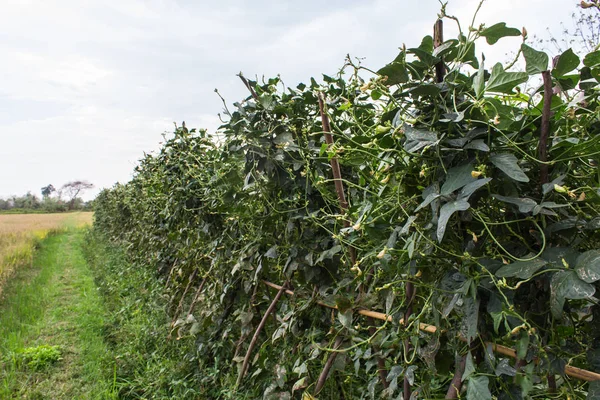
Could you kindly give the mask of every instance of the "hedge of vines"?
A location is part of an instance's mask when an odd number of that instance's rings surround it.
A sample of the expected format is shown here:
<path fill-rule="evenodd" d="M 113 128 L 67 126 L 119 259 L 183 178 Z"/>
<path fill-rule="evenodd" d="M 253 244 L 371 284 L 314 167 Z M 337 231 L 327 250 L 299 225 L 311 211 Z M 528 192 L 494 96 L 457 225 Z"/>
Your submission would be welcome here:
<path fill-rule="evenodd" d="M 578 56 L 570 49 L 553 59 L 527 44 L 527 33 L 501 23 L 461 30 L 457 39 L 442 41 L 440 21 L 434 38 L 427 35 L 417 47 L 401 48 L 397 57 L 377 71 L 349 58 L 338 74 L 288 88 L 278 77 L 262 81 L 242 80 L 249 90 L 247 98 L 225 109 L 226 119 L 216 135 L 179 127 L 158 153 L 144 156 L 131 181 L 101 192 L 96 201 L 95 228 L 124 245 L 139 268 L 154 269 L 169 293 L 169 315 L 173 318 L 171 340 L 189 341 L 189 351 L 181 357 L 198 368 L 194 380 L 206 398 L 325 399 L 423 398 L 509 399 L 532 398 L 597 398 L 600 385 L 565 375 L 566 366 L 600 372 L 600 309 L 596 293 L 600 279 L 600 100 L 600 51 Z M 478 38 L 492 45 L 508 35 L 524 39 L 514 63 L 487 65 L 474 44 Z M 392 316 L 386 322 L 371 318 L 358 311 L 369 310 Z M 515 349 L 515 358 L 494 351 L 494 343 Z M 286 288 L 293 296 L 268 285 L 264 280 Z M 458 22 L 442 10 L 444 20 Z M 425 324 L 437 329 L 424 332 Z"/>

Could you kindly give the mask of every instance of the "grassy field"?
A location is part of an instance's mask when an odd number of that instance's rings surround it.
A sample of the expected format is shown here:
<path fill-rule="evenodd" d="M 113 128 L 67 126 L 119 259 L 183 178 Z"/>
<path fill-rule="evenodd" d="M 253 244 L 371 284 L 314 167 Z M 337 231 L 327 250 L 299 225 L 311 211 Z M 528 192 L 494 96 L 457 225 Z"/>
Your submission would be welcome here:
<path fill-rule="evenodd" d="M 33 252 L 37 243 L 51 232 L 63 230 L 68 228 L 91 224 L 93 213 L 89 212 L 80 212 L 76 213 L 46 214 L 32 214 L 0 215 L 0 293 L 1 293 L 3 285 L 8 277 L 13 272 L 15 267 L 31 261 L 33 256 Z"/>
<path fill-rule="evenodd" d="M 4 292 L 0 299 L 0 399 L 112 399 L 117 397 L 114 387 L 114 360 L 104 338 L 106 312 L 103 301 L 97 290 L 92 273 L 82 253 L 82 246 L 86 239 L 86 230 L 72 227 L 89 221 L 89 215 L 74 215 L 65 219 L 49 218 L 55 222 L 28 221 L 39 232 L 32 238 L 21 224 L 16 224 L 11 234 L 20 229 L 25 241 L 34 240 L 56 229 L 62 230 L 38 241 L 32 255 L 31 260 L 15 269 L 10 279 L 5 283 Z"/>

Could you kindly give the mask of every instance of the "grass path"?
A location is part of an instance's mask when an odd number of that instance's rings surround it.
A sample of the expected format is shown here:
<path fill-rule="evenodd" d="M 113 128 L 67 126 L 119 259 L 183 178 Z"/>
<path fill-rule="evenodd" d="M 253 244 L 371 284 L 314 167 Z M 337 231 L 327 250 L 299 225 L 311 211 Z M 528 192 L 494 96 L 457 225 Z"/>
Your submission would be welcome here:
<path fill-rule="evenodd" d="M 32 265 L 20 269 L 6 286 L 0 302 L 0 399 L 108 399 L 117 397 L 111 393 L 112 381 L 111 377 L 112 363 L 109 351 L 103 338 L 105 309 L 94 283 L 92 275 L 82 253 L 81 245 L 85 239 L 83 230 L 71 229 L 66 232 L 49 237 L 43 241 L 33 260 Z M 61 359 L 53 363 L 45 362 L 42 345 L 57 346 Z M 33 359 L 43 363 L 41 368 L 33 368 L 26 363 Z M 27 359 L 23 354 L 23 349 L 29 349 L 32 355 Z"/>

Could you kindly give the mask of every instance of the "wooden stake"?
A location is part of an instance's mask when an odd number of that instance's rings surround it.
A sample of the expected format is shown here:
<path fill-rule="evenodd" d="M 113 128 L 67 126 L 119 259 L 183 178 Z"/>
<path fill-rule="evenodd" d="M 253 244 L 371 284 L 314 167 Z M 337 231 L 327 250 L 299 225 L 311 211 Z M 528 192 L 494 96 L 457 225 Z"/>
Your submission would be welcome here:
<path fill-rule="evenodd" d="M 284 293 L 287 282 L 281 287 L 265 313 L 258 326 L 251 341 L 248 349 L 244 358 L 241 371 L 236 382 L 236 387 L 240 387 L 239 386 L 245 375 L 249 362 L 252 352 L 258 340 L 260 333 L 264 327 L 269 316 L 274 310 L 277 303 L 281 297 Z"/>
<path fill-rule="evenodd" d="M 325 383 L 329 374 L 329 372 L 336 358 L 338 353 L 337 351 L 331 352 L 325 365 L 319 376 L 315 390 L 315 395 L 318 395 Z M 343 340 L 341 336 L 338 336 L 334 342 L 333 349 L 336 350 L 341 346 Z"/>
<path fill-rule="evenodd" d="M 434 48 L 436 48 L 443 44 L 443 23 L 442 19 L 438 19 L 434 25 L 434 34 L 433 38 L 434 44 Z M 438 83 L 443 82 L 445 74 L 445 68 L 443 59 L 440 56 L 441 60 L 435 65 L 436 73 L 436 79 Z"/>
<path fill-rule="evenodd" d="M 547 158 L 547 144 L 550 127 L 551 108 L 552 96 L 553 96 L 552 83 L 550 71 L 543 71 L 542 73 L 544 92 L 544 97 L 542 115 L 540 137 L 538 149 L 538 158 L 542 163 L 540 166 L 540 184 L 542 185 L 549 182 L 548 164 L 546 164 Z"/>
<path fill-rule="evenodd" d="M 462 384 L 462 378 L 466 364 L 466 356 L 462 356 L 456 365 L 455 369 L 455 373 L 448 390 L 445 399 L 458 399 L 459 394 L 461 390 Z"/>
<path fill-rule="evenodd" d="M 203 280 L 198 288 L 195 293 L 194 298 L 188 310 L 188 315 L 192 314 L 193 311 L 205 284 L 207 280 L 208 276 L 205 276 Z"/>
<path fill-rule="evenodd" d="M 174 318 L 171 324 L 171 327 L 173 327 L 177 319 L 178 315 L 178 313 L 182 310 L 184 301 L 187 293 L 192 284 L 196 277 L 198 271 L 196 268 L 190 277 L 189 276 L 188 284 L 187 284 L 181 297 L 177 307 L 174 313 Z"/>
<path fill-rule="evenodd" d="M 259 98 L 257 94 L 250 84 L 248 80 L 243 76 L 241 72 L 237 75 L 240 78 L 251 94 L 254 99 L 254 100 L 258 102 Z"/>

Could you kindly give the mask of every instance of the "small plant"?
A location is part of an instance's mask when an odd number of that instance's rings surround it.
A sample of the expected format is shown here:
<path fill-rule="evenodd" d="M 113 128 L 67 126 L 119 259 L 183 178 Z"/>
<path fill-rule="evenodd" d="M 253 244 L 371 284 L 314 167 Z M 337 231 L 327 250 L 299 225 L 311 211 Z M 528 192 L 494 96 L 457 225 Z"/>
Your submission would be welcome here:
<path fill-rule="evenodd" d="M 24 349 L 13 355 L 17 365 L 26 366 L 31 369 L 36 371 L 40 371 L 45 369 L 56 362 L 62 359 L 61 356 L 61 352 L 59 346 L 41 345 L 34 347 L 29 347 Z"/>

